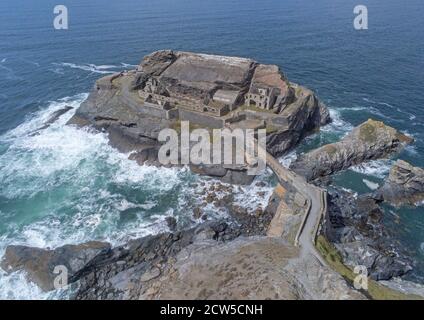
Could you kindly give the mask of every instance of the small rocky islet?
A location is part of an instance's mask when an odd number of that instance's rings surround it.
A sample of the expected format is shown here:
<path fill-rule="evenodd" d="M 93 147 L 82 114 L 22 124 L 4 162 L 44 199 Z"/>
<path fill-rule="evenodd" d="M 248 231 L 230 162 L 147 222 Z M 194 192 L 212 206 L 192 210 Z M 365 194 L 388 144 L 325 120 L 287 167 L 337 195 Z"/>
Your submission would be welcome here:
<path fill-rule="evenodd" d="M 254 177 L 247 174 L 247 167 L 238 165 L 190 165 L 191 171 L 217 179 L 211 188 L 203 187 L 203 203 L 229 213 L 221 218 L 209 218 L 200 205 L 193 210 L 194 226 L 180 230 L 176 218 L 167 217 L 169 232 L 136 239 L 117 247 L 98 241 L 49 249 L 14 246 L 8 246 L 0 265 L 6 272 L 25 271 L 29 279 L 46 292 L 54 289 L 55 265 L 65 265 L 69 271 L 73 299 L 359 299 L 371 298 L 366 292 L 356 290 L 344 275 L 296 245 L 296 234 L 305 219 L 305 205 L 290 184 L 279 183 L 268 200 L 268 206 L 248 210 L 234 201 L 234 188 L 252 183 Z M 189 121 L 205 128 L 265 128 L 267 133 L 266 150 L 274 157 L 284 155 L 310 134 L 331 121 L 328 110 L 312 91 L 289 81 L 277 66 L 261 64 L 250 59 L 164 50 L 147 55 L 136 69 L 98 79 L 87 100 L 78 109 L 67 124 L 107 132 L 110 144 L 141 165 L 161 165 L 158 160 L 159 131 L 166 128 L 178 129 L 182 121 Z M 395 205 L 414 205 L 424 199 L 424 170 L 400 160 L 394 165 L 385 184 L 374 192 L 357 197 L 330 184 L 332 174 L 370 160 L 391 157 L 399 153 L 412 139 L 381 122 L 370 119 L 357 127 L 341 141 L 323 146 L 302 155 L 287 170 L 304 178 L 306 182 L 326 190 L 326 211 L 318 229 L 318 234 L 334 246 L 346 267 L 365 265 L 372 280 L 387 280 L 407 274 L 413 267 L 414 262 L 392 238 L 381 222 L 384 212 L 379 205 L 386 202 Z M 71 108 L 67 108 L 51 116 L 42 130 Z M 276 222 L 282 224 L 277 237 L 273 229 Z"/>

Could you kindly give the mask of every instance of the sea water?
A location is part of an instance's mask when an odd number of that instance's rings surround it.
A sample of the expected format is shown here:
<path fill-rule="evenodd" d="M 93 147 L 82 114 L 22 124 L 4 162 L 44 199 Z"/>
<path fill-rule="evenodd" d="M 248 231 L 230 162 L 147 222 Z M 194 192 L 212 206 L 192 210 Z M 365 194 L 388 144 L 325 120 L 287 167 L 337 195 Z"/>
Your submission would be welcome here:
<path fill-rule="evenodd" d="M 181 226 L 193 225 L 191 210 L 199 200 L 198 188 L 192 187 L 201 180 L 210 183 L 208 179 L 196 176 L 187 169 L 170 169 L 139 166 L 109 146 L 105 134 L 66 126 L 66 122 L 88 94 L 97 78 L 115 72 L 134 68 L 144 55 L 156 50 L 169 49 L 248 57 L 266 63 L 279 65 L 290 80 L 311 88 L 330 109 L 334 122 L 308 138 L 295 150 L 280 160 L 286 166 L 300 153 L 341 138 L 355 126 L 370 118 L 380 120 L 414 137 L 416 141 L 399 156 L 417 166 L 424 166 L 424 97 L 421 90 L 424 79 L 424 5 L 421 0 L 399 1 L 361 1 L 369 10 L 369 30 L 358 31 L 353 28 L 355 0 L 323 0 L 225 0 L 203 1 L 192 0 L 122 1 L 74 0 L 68 4 L 69 30 L 54 30 L 53 25 L 55 1 L 3 0 L 0 4 L 0 256 L 8 244 L 22 244 L 46 248 L 92 240 L 105 240 L 118 245 L 130 239 L 167 230 L 166 216 L 176 216 Z M 422 282 L 424 274 L 424 208 L 419 207 L 404 209 L 386 208 L 385 222 L 394 235 L 394 241 L 401 241 L 418 263 L 410 279 Z M 374 161 L 354 168 L 336 176 L 336 182 L 343 187 L 363 194 L 382 184 L 394 159 Z M 0 273 L 0 298 L 58 298 L 58 293 L 44 294 L 21 273 L 7 275 Z M 33 131 L 42 126 L 52 113 L 68 105 L 75 108 L 49 127 L 34 136 Z M 256 191 L 245 187 L 245 197 L 238 195 L 236 200 L 251 207 L 257 205 Z M 269 182 L 263 191 L 269 195 L 273 186 L 269 171 L 264 179 Z"/>

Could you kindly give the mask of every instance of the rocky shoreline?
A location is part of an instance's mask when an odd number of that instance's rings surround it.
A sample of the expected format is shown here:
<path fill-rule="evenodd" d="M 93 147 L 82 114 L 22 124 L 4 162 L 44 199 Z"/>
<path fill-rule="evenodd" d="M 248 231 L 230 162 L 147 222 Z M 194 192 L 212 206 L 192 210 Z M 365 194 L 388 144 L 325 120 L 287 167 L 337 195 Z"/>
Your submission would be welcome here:
<path fill-rule="evenodd" d="M 384 211 L 380 207 L 378 202 L 369 194 L 357 196 L 350 192 L 335 188 L 331 188 L 329 192 L 329 208 L 324 226 L 324 233 L 328 240 L 332 242 L 342 255 L 346 265 L 353 267 L 360 265 L 365 266 L 371 279 L 376 280 L 387 280 L 405 275 L 413 269 L 413 261 L 407 254 L 406 250 L 393 241 L 393 235 L 389 234 L 382 222 Z"/>
<path fill-rule="evenodd" d="M 113 248 L 109 244 L 96 242 L 61 247 L 51 250 L 17 246 L 9 246 L 0 266 L 9 273 L 24 269 L 30 279 L 46 291 L 52 290 L 54 266 L 58 264 L 68 266 L 70 271 L 70 282 L 78 286 L 72 299 L 123 299 L 156 298 L 159 291 L 156 279 L 170 276 L 177 255 L 188 248 L 199 246 L 207 242 L 203 250 L 214 250 L 215 247 L 231 243 L 237 239 L 244 244 L 246 240 L 254 237 L 267 238 L 267 233 L 270 223 L 282 201 L 292 210 L 295 206 L 291 193 L 277 188 L 269 200 L 268 205 L 265 209 L 257 208 L 253 213 L 234 203 L 233 189 L 238 186 L 217 183 L 203 187 L 203 205 L 211 204 L 217 209 L 228 211 L 228 218 L 216 221 L 208 219 L 207 215 L 202 213 L 202 205 L 193 209 L 193 218 L 203 222 L 195 227 L 179 231 L 175 220 L 170 216 L 167 220 L 169 228 L 172 232 L 136 239 L 124 245 Z M 342 254 L 346 264 L 351 266 L 364 265 L 368 268 L 370 277 L 375 280 L 387 280 L 407 274 L 413 268 L 413 263 L 397 244 L 393 244 L 390 236 L 381 224 L 383 212 L 378 205 L 382 200 L 372 194 L 357 197 L 353 194 L 328 186 L 328 180 L 316 180 L 316 184 L 325 184 L 329 191 L 329 208 L 322 230 L 323 234 L 331 241 Z M 281 245 L 290 248 L 292 242 L 293 230 L 298 225 L 300 216 L 293 215 L 297 222 L 286 220 L 287 230 Z M 286 295 L 274 297 L 304 298 L 309 295 L 305 292 L 299 297 L 289 290 Z M 200 292 L 196 298 L 209 298 L 214 296 L 212 292 Z"/>
<path fill-rule="evenodd" d="M 379 200 L 388 202 L 396 206 L 407 205 L 413 206 L 420 202 L 424 201 L 424 170 L 421 168 L 415 167 L 403 160 L 398 160 L 391 169 L 388 177 L 384 185 L 375 192 L 374 196 Z"/>
<path fill-rule="evenodd" d="M 225 123 L 241 127 L 246 119 L 260 126 L 264 125 L 267 131 L 267 150 L 274 155 L 281 155 L 294 147 L 308 134 L 331 121 L 328 110 L 309 89 L 289 82 L 276 66 L 263 65 L 253 61 L 237 59 L 228 65 L 222 62 L 229 57 L 223 59 L 213 56 L 163 50 L 144 57 L 138 69 L 105 77 L 98 80 L 88 98 L 78 109 L 68 124 L 83 127 L 88 126 L 108 133 L 111 145 L 121 152 L 130 153 L 129 158 L 140 164 L 161 165 L 157 159 L 159 149 L 162 144 L 157 140 L 159 132 L 166 128 L 178 129 L 182 121 L 199 122 L 203 128 L 223 128 Z M 248 90 L 248 86 L 254 86 L 257 82 L 264 86 L 278 87 L 283 94 L 272 110 L 262 110 L 248 107 L 237 109 L 221 117 L 198 113 L 195 117 L 185 109 L 175 118 L 170 115 L 158 115 L 160 108 L 139 108 L 145 102 L 139 95 L 139 90 L 146 86 L 150 78 L 161 83 L 150 95 L 162 94 L 164 98 L 174 94 L 179 97 L 183 95 L 188 100 L 204 99 L 209 101 L 211 96 L 219 91 L 240 86 L 242 93 Z M 246 167 L 232 165 L 190 165 L 191 169 L 196 173 L 219 178 L 228 183 L 239 184 L 250 184 L 254 178 L 246 174 Z M 237 72 L 244 72 L 239 83 L 231 83 L 227 80 L 218 81 L 214 78 L 219 74 L 218 78 L 229 79 L 233 77 L 229 72 L 236 67 L 240 67 Z M 204 75 L 206 62 L 215 65 L 217 71 L 210 79 Z M 181 60 L 178 69 L 170 71 L 173 65 Z M 174 78 L 170 80 L 164 73 L 171 73 Z M 197 68 L 191 64 L 200 64 L 201 66 Z M 198 81 L 202 83 L 200 90 Z"/>
<path fill-rule="evenodd" d="M 208 186 L 201 185 L 199 197 L 201 204 L 193 209 L 194 226 L 181 229 L 175 217 L 166 217 L 169 232 L 132 240 L 114 248 L 108 243 L 96 241 L 52 249 L 43 249 L 20 246 L 8 246 L 1 262 L 1 268 L 7 272 L 25 271 L 29 279 L 45 291 L 54 290 L 55 267 L 63 264 L 69 271 L 69 281 L 75 291 L 72 299 L 158 299 L 162 298 L 213 299 L 233 298 L 238 299 L 364 299 L 364 295 L 357 291 L 338 274 L 311 255 L 300 257 L 294 239 L 305 214 L 305 199 L 301 201 L 289 185 L 277 185 L 266 206 L 249 209 L 235 201 L 236 187 L 253 183 L 254 176 L 246 175 L 247 167 L 228 165 L 193 165 L 189 167 L 195 173 L 220 179 Z M 328 110 L 310 90 L 289 82 L 276 66 L 268 66 L 246 59 L 167 51 L 160 51 L 145 57 L 138 69 L 109 76 L 98 80 L 92 92 L 67 124 L 107 132 L 110 144 L 140 165 L 162 166 L 158 161 L 158 132 L 165 128 L 178 128 L 182 118 L 171 118 L 169 103 L 175 95 L 185 94 L 202 101 L 205 113 L 201 119 L 213 125 L 229 123 L 235 127 L 258 122 L 267 129 L 267 151 L 276 156 L 285 154 L 292 149 L 307 135 L 330 121 Z M 370 119 L 357 127 L 339 142 L 323 146 L 300 156 L 289 168 L 328 191 L 328 208 L 320 230 L 342 255 L 344 264 L 350 267 L 365 265 L 372 280 L 387 280 L 407 274 L 413 267 L 413 262 L 382 225 L 382 202 L 413 204 L 423 199 L 424 171 L 400 160 L 394 166 L 385 185 L 374 193 L 358 196 L 331 185 L 328 176 L 369 160 L 392 157 L 413 140 L 381 122 Z M 255 95 L 247 95 L 248 90 L 255 90 L 259 79 L 280 93 L 268 110 L 253 109 L 246 105 L 219 117 L 208 115 L 215 106 L 210 100 L 229 98 L 235 88 L 253 100 Z M 204 59 L 214 65 L 221 81 L 212 81 L 202 74 Z M 211 218 L 202 210 L 209 205 L 226 213 L 225 217 Z M 278 223 L 283 223 L 281 233 L 276 236 L 271 227 L 277 211 L 282 214 Z M 39 130 L 43 130 L 70 108 L 66 108 L 55 113 Z M 162 97 L 167 103 L 150 107 L 152 97 Z M 188 110 L 176 108 L 182 117 Z M 160 112 L 154 108 L 165 106 Z"/>
<path fill-rule="evenodd" d="M 386 125 L 382 122 L 370 119 L 354 129 L 345 137 L 341 141 L 323 146 L 302 155 L 291 165 L 291 169 L 300 174 L 310 181 L 333 174 L 364 162 L 376 159 L 386 158 L 398 153 L 408 144 L 412 143 L 413 139 Z"/>

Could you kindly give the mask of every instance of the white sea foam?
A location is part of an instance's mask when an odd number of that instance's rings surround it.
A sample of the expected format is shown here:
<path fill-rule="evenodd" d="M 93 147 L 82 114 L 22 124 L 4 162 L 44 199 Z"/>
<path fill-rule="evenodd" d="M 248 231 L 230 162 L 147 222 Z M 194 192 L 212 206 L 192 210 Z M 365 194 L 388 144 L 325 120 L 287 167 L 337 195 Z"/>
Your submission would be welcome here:
<path fill-rule="evenodd" d="M 343 111 L 360 111 L 367 110 L 367 108 L 365 107 L 361 107 L 357 106 L 355 107 L 351 107 L 339 108 L 336 110 Z"/>
<path fill-rule="evenodd" d="M 25 275 L 22 271 L 10 274 L 9 275 L 4 272 L 0 270 L 0 299 L 5 300 L 35 300 L 53 298 L 55 293 L 46 293 L 41 290 L 38 286 L 33 283 L 28 282 Z"/>
<path fill-rule="evenodd" d="M 410 144 L 405 146 L 405 151 L 410 154 L 416 156 L 418 152 L 417 153 L 416 145 L 414 144 Z M 405 130 L 402 133 L 411 138 L 415 140 L 417 140 L 415 136 L 415 134 L 412 134 Z"/>
<path fill-rule="evenodd" d="M 74 69 L 78 69 L 91 72 L 93 73 L 104 74 L 112 74 L 116 72 L 118 71 L 116 70 L 109 70 L 112 69 L 119 69 L 120 67 L 121 66 L 109 65 L 100 65 L 98 66 L 94 64 L 79 64 L 63 62 L 62 63 L 56 64 L 54 65 L 57 65 Z"/>
<path fill-rule="evenodd" d="M 330 116 L 332 120 L 332 122 L 321 128 L 321 131 L 326 132 L 332 132 L 346 134 L 353 129 L 353 125 L 346 121 L 342 119 L 342 117 L 339 110 L 329 108 L 330 114 Z"/>
<path fill-rule="evenodd" d="M 122 61 L 121 66 L 125 68 L 130 68 L 132 69 L 138 67 L 138 65 L 131 64 L 125 63 L 124 64 Z"/>
<path fill-rule="evenodd" d="M 374 190 L 378 189 L 379 185 L 379 184 L 366 179 L 364 179 L 362 180 L 367 187 L 372 190 Z"/>
<path fill-rule="evenodd" d="M 415 139 L 414 134 L 411 133 L 407 130 L 403 130 L 402 133 L 407 136 L 413 139 Z"/>
<path fill-rule="evenodd" d="M 64 107 L 69 106 L 73 107 L 74 111 L 70 111 L 58 119 L 58 121 L 52 126 L 63 126 L 69 119 L 74 113 L 76 108 L 88 97 L 88 93 L 84 93 L 69 97 L 65 97 L 56 101 L 51 101 L 47 108 L 42 109 L 29 117 L 26 121 L 14 129 L 7 132 L 7 133 L 0 137 L 0 141 L 4 141 L 8 140 L 13 141 L 19 138 L 25 138 L 43 125 L 51 116 L 54 112 L 64 108 Z"/>
<path fill-rule="evenodd" d="M 259 207 L 265 209 L 274 190 L 273 186 L 266 182 L 271 174 L 268 170 L 260 176 L 256 177 L 252 184 L 248 186 L 240 186 L 237 190 L 234 195 L 235 204 L 248 209 L 250 213 L 253 212 Z M 265 184 L 257 184 L 262 181 Z"/>
<path fill-rule="evenodd" d="M 0 69 L 4 70 L 7 72 L 5 73 L 1 73 L 4 74 L 7 79 L 12 80 L 22 80 L 22 78 L 16 75 L 14 71 L 10 68 L 3 65 L 0 65 Z"/>
<path fill-rule="evenodd" d="M 289 168 L 291 164 L 292 163 L 297 160 L 297 155 L 296 151 L 292 151 L 287 154 L 279 158 L 278 160 L 280 163 L 282 165 L 287 168 Z"/>
<path fill-rule="evenodd" d="M 363 100 L 363 101 L 371 103 L 376 103 L 376 102 L 368 98 L 365 97 L 361 99 Z"/>
<path fill-rule="evenodd" d="M 169 169 L 140 166 L 109 146 L 106 134 L 64 125 L 75 111 L 70 111 L 62 116 L 49 127 L 34 134 L 54 112 L 69 104 L 75 108 L 88 96 L 84 94 L 73 97 L 67 97 L 51 103 L 46 109 L 40 111 L 27 119 L 24 123 L 0 137 L 0 143 L 7 145 L 7 149 L 0 157 L 0 179 L 2 183 L 0 195 L 12 202 L 19 202 L 21 214 L 31 219 L 23 225 L 19 224 L 13 219 L 16 212 L 0 212 L 0 216 L 6 227 L 6 232 L 0 236 L 0 254 L 2 255 L 7 245 L 18 244 L 47 248 L 52 248 L 71 243 L 79 243 L 95 239 L 109 241 L 115 246 L 131 239 L 168 230 L 165 217 L 177 213 L 184 214 L 187 204 L 181 201 L 173 208 L 157 208 L 158 200 L 172 193 L 174 188 L 180 188 L 182 194 L 188 195 L 194 191 L 186 186 L 185 179 L 191 173 L 185 169 Z M 0 273 L 0 298 L 42 298 L 51 297 L 41 293 L 31 284 L 26 282 L 22 273 L 9 276 Z M 130 209 L 136 210 L 140 215 L 121 226 L 120 213 Z M 149 195 L 145 200 L 131 200 L 120 189 Z M 18 293 L 10 290 L 17 287 L 21 288 Z"/>
<path fill-rule="evenodd" d="M 131 202 L 126 199 L 121 199 L 121 200 L 116 202 L 114 205 L 115 208 L 119 211 L 125 211 L 129 209 L 141 208 L 144 209 L 150 209 L 156 206 L 157 203 L 155 202 L 150 202 L 143 204 L 138 204 Z"/>
<path fill-rule="evenodd" d="M 376 105 L 384 106 L 396 111 L 397 112 L 406 116 L 409 120 L 413 120 L 417 117 L 415 115 L 398 107 L 386 102 L 378 101 L 374 101 L 370 99 L 366 98 L 363 98 L 363 100 L 371 104 Z M 392 120 L 390 121 L 404 122 L 404 119 L 399 119 L 399 117 L 394 117 L 385 114 L 378 109 L 372 107 L 368 109 L 372 112 L 372 113 L 387 119 Z M 394 113 L 390 110 L 390 114 Z"/>
<path fill-rule="evenodd" d="M 340 188 L 340 189 L 353 195 L 354 198 L 357 198 L 358 194 L 358 193 L 349 188 L 341 187 Z"/>
<path fill-rule="evenodd" d="M 123 154 L 115 154 L 107 158 L 107 162 L 111 165 L 119 164 L 118 170 L 116 172 L 113 177 L 114 181 L 118 183 L 141 183 L 148 180 L 153 189 L 157 189 L 159 191 L 168 191 L 173 189 L 180 181 L 179 173 L 187 172 L 187 168 L 159 168 L 151 166 L 140 166 L 135 162 L 127 160 L 127 155 Z"/>
<path fill-rule="evenodd" d="M 393 162 L 392 160 L 384 159 L 380 160 L 374 160 L 355 166 L 351 167 L 350 170 L 363 174 L 376 177 L 382 179 L 386 177 L 389 172 Z"/>
<path fill-rule="evenodd" d="M 57 74 L 62 75 L 65 73 L 63 69 L 61 68 L 52 68 L 48 70 L 50 71 Z"/>
<path fill-rule="evenodd" d="M 97 70 L 101 70 L 114 69 L 119 68 L 119 66 L 113 65 L 99 65 L 89 64 L 89 66 L 96 69 Z"/>
<path fill-rule="evenodd" d="M 118 65 L 102 65 L 88 64 L 90 63 L 84 64 L 80 64 L 65 62 L 59 63 L 53 63 L 54 68 L 50 68 L 49 71 L 59 74 L 64 74 L 64 69 L 66 68 L 77 69 L 93 73 L 102 74 L 112 74 L 121 71 L 125 69 L 133 69 L 137 67 L 137 65 L 134 65 L 125 63 L 121 63 Z"/>

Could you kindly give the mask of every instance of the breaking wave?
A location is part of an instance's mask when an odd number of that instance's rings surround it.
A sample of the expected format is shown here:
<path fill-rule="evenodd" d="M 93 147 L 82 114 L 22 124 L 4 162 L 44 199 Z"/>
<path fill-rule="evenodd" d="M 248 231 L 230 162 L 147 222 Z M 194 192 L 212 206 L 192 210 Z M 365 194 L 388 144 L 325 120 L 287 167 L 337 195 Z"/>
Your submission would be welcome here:
<path fill-rule="evenodd" d="M 79 243 L 91 240 L 100 240 L 107 241 L 115 245 L 123 243 L 131 239 L 169 230 L 164 218 L 171 215 L 184 219 L 192 214 L 186 200 L 194 196 L 194 191 L 189 188 L 189 182 L 198 179 L 188 169 L 141 167 L 109 146 L 106 134 L 64 125 L 88 94 L 82 94 L 52 102 L 44 109 L 36 113 L 19 126 L 0 137 L 0 179 L 2 183 L 0 190 L 0 218 L 3 222 L 0 226 L 0 256 L 3 256 L 6 245 L 17 244 L 47 248 L 52 248 L 71 243 Z M 40 292 L 33 284 L 27 283 L 23 274 L 19 273 L 8 275 L 0 272 L 0 298 L 9 299 L 53 298 L 54 296 Z M 52 113 L 66 106 L 71 106 L 75 109 L 63 115 L 47 129 L 37 131 L 50 117 Z M 184 194 L 187 198 L 179 199 L 177 194 Z"/>
<path fill-rule="evenodd" d="M 391 121 L 400 122 L 404 122 L 408 120 L 414 120 L 416 117 L 416 115 L 410 112 L 404 110 L 400 107 L 391 104 L 386 102 L 376 101 L 364 97 L 363 100 L 371 105 L 378 106 L 377 108 L 373 106 L 369 107 L 369 111 L 374 114 L 378 116 L 382 117 Z M 381 111 L 381 107 L 391 109 L 387 112 Z"/>
<path fill-rule="evenodd" d="M 265 209 L 267 206 L 274 189 L 274 184 L 270 182 L 271 177 L 273 174 L 270 170 L 266 170 L 265 173 L 260 176 L 256 177 L 252 184 L 248 186 L 240 186 L 235 194 L 235 204 L 247 208 L 250 212 L 254 212 L 258 207 Z"/>
<path fill-rule="evenodd" d="M 332 122 L 321 128 L 321 131 L 342 134 L 346 134 L 353 129 L 353 125 L 343 119 L 341 114 L 339 110 L 330 108 L 329 110 L 330 112 L 330 116 L 332 120 Z"/>
<path fill-rule="evenodd" d="M 287 168 L 289 168 L 291 164 L 295 161 L 296 161 L 297 157 L 298 156 L 296 151 L 292 151 L 287 154 L 279 158 L 278 160 L 280 163 L 282 165 Z"/>
<path fill-rule="evenodd" d="M 379 188 L 379 184 L 366 179 L 364 179 L 362 180 L 367 187 L 371 190 L 375 190 Z"/>
<path fill-rule="evenodd" d="M 200 189 L 192 186 L 201 179 L 204 184 L 216 183 L 213 179 L 203 178 L 193 174 L 188 168 L 160 168 L 138 165 L 133 161 L 128 160 L 128 155 L 119 153 L 110 146 L 105 133 L 65 125 L 82 102 L 87 98 L 87 93 L 54 101 L 30 117 L 16 128 L 0 136 L 0 178 L 2 185 L 0 192 L 0 220 L 0 257 L 4 254 L 6 247 L 12 244 L 48 248 L 53 248 L 67 244 L 75 244 L 93 240 L 107 241 L 114 245 L 123 244 L 129 240 L 170 230 L 165 219 L 173 215 L 182 226 L 193 225 L 200 222 L 193 219 L 193 206 L 198 205 Z M 44 293 L 35 285 L 28 282 L 22 272 L 7 274 L 0 272 L 0 299 L 50 299 L 63 298 L 60 292 Z M 235 203 L 252 210 L 260 206 L 265 209 L 274 187 L 270 172 L 266 172 L 250 186 L 241 186 L 234 191 Z M 74 109 L 66 113 L 46 129 L 39 130 L 55 111 L 60 110 L 66 106 L 70 106 Z M 223 214 L 214 208 L 210 208 L 211 217 Z"/>
<path fill-rule="evenodd" d="M 393 163 L 393 160 L 383 159 L 379 160 L 374 160 L 355 166 L 351 167 L 350 170 L 366 175 L 371 176 L 378 178 L 383 179 L 387 176 Z"/>
<path fill-rule="evenodd" d="M 15 299 L 24 300 L 34 300 L 43 299 L 54 298 L 54 294 L 50 293 L 46 293 L 41 290 L 38 286 L 26 280 L 25 273 L 21 271 L 13 273 L 8 275 L 0 269 L 0 299 L 5 300 L 11 300 Z"/>
<path fill-rule="evenodd" d="M 57 67 L 51 70 L 51 71 L 56 73 L 60 73 L 63 72 L 63 68 L 79 69 L 80 70 L 87 71 L 92 73 L 103 74 L 112 74 L 122 70 L 122 69 L 127 68 L 133 68 L 137 66 L 125 63 L 121 63 L 120 65 L 106 65 L 84 64 L 79 64 L 64 62 L 60 62 L 62 63 L 56 63 L 52 64 Z"/>

